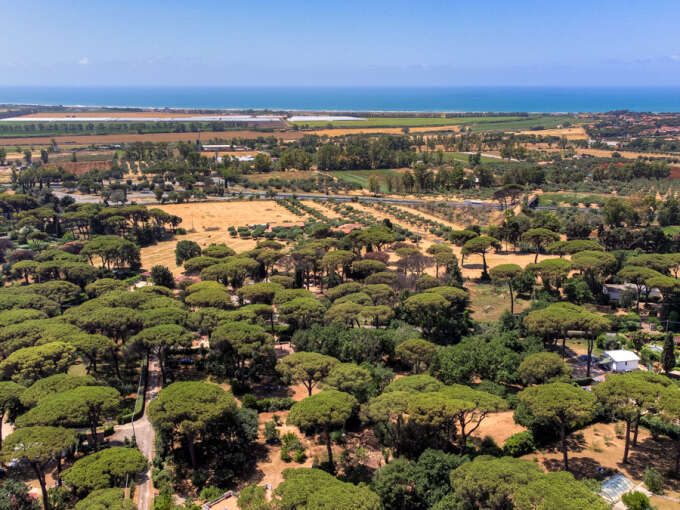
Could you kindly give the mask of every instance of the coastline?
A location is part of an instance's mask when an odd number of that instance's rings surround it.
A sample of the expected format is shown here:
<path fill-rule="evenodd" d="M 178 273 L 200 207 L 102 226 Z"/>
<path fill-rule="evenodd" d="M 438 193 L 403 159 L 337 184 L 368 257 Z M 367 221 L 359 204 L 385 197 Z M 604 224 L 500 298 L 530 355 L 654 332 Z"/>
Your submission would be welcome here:
<path fill-rule="evenodd" d="M 398 115 L 435 114 L 501 114 L 505 113 L 556 114 L 600 113 L 618 110 L 657 113 L 680 113 L 680 87 L 376 87 L 36 87 L 0 86 L 0 105 L 25 107 L 128 109 L 178 111 L 197 110 L 221 112 L 323 113 L 336 114 L 352 112 Z"/>

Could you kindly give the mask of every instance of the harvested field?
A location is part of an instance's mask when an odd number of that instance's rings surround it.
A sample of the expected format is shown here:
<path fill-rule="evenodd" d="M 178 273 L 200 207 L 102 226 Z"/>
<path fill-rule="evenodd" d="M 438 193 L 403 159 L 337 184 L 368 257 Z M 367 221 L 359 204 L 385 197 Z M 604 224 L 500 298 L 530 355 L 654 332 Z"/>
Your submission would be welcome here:
<path fill-rule="evenodd" d="M 529 130 L 521 131 L 517 134 L 524 135 L 549 136 L 555 136 L 564 137 L 570 140 L 587 139 L 588 137 L 582 125 L 577 127 L 539 130 Z"/>
<path fill-rule="evenodd" d="M 182 268 L 176 265 L 174 252 L 177 241 L 182 240 L 189 240 L 197 242 L 202 248 L 214 243 L 224 243 L 238 252 L 249 250 L 255 246 L 256 241 L 252 239 L 231 238 L 227 230 L 229 226 L 243 226 L 270 222 L 283 223 L 300 221 L 301 217 L 295 215 L 273 201 L 233 201 L 231 202 L 221 202 L 174 204 L 155 206 L 171 214 L 182 217 L 181 227 L 189 231 L 193 228 L 196 232 L 189 232 L 172 240 L 162 242 L 141 249 L 142 266 L 147 269 L 157 264 L 166 265 L 176 277 L 182 274 Z M 216 227 L 220 230 L 205 230 Z"/>
<path fill-rule="evenodd" d="M 636 159 L 640 157 L 649 158 L 680 158 L 680 154 L 666 153 L 655 153 L 639 152 L 620 150 L 592 149 L 577 149 L 577 154 L 586 154 L 598 157 L 608 158 L 612 157 L 613 152 L 618 152 L 621 156 L 621 158 L 628 159 Z"/>
<path fill-rule="evenodd" d="M 305 131 L 304 134 L 315 134 L 321 136 L 325 136 L 334 137 L 357 134 L 372 134 L 376 133 L 393 134 L 404 134 L 403 128 L 395 127 L 367 127 L 363 128 L 348 128 L 326 129 L 320 129 L 312 131 Z M 431 126 L 409 127 L 409 133 L 419 133 L 441 131 L 456 132 L 460 130 L 460 127 L 455 125 L 446 125 L 442 126 Z"/>
<path fill-rule="evenodd" d="M 136 134 L 132 133 L 97 135 L 65 135 L 37 137 L 16 137 L 0 138 L 0 145 L 15 146 L 50 145 L 52 138 L 61 145 L 84 146 L 91 144 L 108 144 L 142 142 L 164 142 L 195 141 L 198 137 L 198 133 L 191 132 L 183 133 L 158 133 Z M 227 139 L 240 138 L 255 139 L 262 136 L 273 136 L 288 140 L 301 138 L 304 134 L 303 132 L 267 132 L 248 130 L 234 130 L 232 131 L 205 131 L 200 134 L 201 138 L 204 142 L 210 139 Z"/>
<path fill-rule="evenodd" d="M 279 171 L 260 173 L 248 174 L 244 174 L 244 177 L 253 182 L 265 182 L 271 179 L 291 180 L 294 179 L 307 179 L 316 177 L 320 174 L 315 171 L 303 171 L 292 170 L 288 171 Z"/>
<path fill-rule="evenodd" d="M 101 160 L 99 161 L 59 162 L 58 166 L 71 173 L 78 175 L 84 174 L 91 170 L 109 170 L 113 163 L 109 160 Z"/>

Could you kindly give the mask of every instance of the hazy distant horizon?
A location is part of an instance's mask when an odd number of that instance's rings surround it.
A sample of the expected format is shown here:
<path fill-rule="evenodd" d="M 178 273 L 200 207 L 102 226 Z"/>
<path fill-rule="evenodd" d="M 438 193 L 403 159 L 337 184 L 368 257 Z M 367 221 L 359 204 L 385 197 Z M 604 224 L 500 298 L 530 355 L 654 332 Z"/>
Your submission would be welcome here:
<path fill-rule="evenodd" d="M 680 40 L 677 35 L 680 4 L 672 0 L 658 0 L 647 4 L 610 0 L 545 3 L 538 0 L 459 2 L 393 0 L 389 4 L 348 0 L 339 3 L 296 0 L 281 2 L 266 0 L 253 4 L 203 0 L 189 3 L 156 0 L 111 2 L 26 0 L 5 3 L 3 13 L 8 22 L 3 25 L 3 57 L 0 61 L 0 85 L 38 85 L 145 86 L 161 84 L 190 86 L 263 84 L 281 86 L 343 86 L 359 84 L 374 86 L 654 86 L 680 86 Z"/>

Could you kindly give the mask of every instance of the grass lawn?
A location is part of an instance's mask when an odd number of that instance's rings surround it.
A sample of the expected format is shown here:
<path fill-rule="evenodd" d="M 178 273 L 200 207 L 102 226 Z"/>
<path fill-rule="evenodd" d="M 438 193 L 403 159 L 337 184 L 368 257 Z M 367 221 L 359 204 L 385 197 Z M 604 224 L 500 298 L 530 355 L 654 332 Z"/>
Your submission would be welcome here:
<path fill-rule="evenodd" d="M 354 184 L 358 184 L 367 190 L 369 186 L 369 180 L 371 176 L 376 176 L 380 183 L 381 192 L 388 192 L 385 181 L 385 175 L 393 175 L 397 176 L 401 175 L 398 171 L 389 169 L 385 169 L 381 170 L 362 170 L 340 171 L 336 171 L 330 172 L 330 174 L 342 181 Z"/>
<path fill-rule="evenodd" d="M 507 286 L 497 287 L 491 284 L 473 283 L 466 283 L 465 286 L 470 292 L 470 302 L 474 320 L 485 321 L 497 321 L 506 310 L 510 311 L 510 299 Z M 519 313 L 530 306 L 530 300 L 519 299 L 515 296 L 514 312 Z"/>
<path fill-rule="evenodd" d="M 444 152 L 444 161 L 446 162 L 457 161 L 465 164 L 469 163 L 469 159 L 470 155 L 462 153 L 454 152 Z M 498 162 L 503 161 L 496 158 L 492 158 L 484 156 L 481 156 L 482 163 L 491 163 Z"/>
<path fill-rule="evenodd" d="M 570 204 L 586 203 L 595 204 L 600 206 L 604 205 L 606 199 L 604 196 L 582 193 L 545 193 L 538 196 L 540 206 L 554 206 L 565 203 Z"/>
<path fill-rule="evenodd" d="M 662 227 L 662 229 L 666 235 L 673 236 L 676 234 L 680 233 L 680 226 L 676 225 L 672 225 L 670 226 Z"/>

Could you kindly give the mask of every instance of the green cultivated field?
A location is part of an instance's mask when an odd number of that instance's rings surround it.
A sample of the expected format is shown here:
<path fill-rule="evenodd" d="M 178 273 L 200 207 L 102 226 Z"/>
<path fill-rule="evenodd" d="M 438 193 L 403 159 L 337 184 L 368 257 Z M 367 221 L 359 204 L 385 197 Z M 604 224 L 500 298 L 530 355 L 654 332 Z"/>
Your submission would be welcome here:
<path fill-rule="evenodd" d="M 389 174 L 398 176 L 401 174 L 394 170 L 386 169 L 381 170 L 360 170 L 338 171 L 329 172 L 332 176 L 346 182 L 359 185 L 366 189 L 369 187 L 369 180 L 371 176 L 376 176 L 380 183 L 381 191 L 387 192 L 385 184 L 385 176 Z"/>

